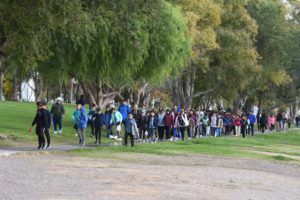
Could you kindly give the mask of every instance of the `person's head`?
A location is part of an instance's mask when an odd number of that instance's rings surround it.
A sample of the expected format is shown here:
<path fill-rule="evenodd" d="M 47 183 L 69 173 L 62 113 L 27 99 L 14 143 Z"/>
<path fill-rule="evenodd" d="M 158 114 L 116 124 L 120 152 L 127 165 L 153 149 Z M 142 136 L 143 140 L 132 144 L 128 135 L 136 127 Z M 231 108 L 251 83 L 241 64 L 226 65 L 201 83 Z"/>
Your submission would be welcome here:
<path fill-rule="evenodd" d="M 170 110 L 168 108 L 166 111 L 166 114 L 170 114 Z"/>
<path fill-rule="evenodd" d="M 61 104 L 62 103 L 62 99 L 63 98 L 60 97 L 56 98 L 56 102 L 57 104 Z"/>
<path fill-rule="evenodd" d="M 190 110 L 189 113 L 191 115 L 193 115 L 194 111 L 192 110 Z"/>
<path fill-rule="evenodd" d="M 152 117 L 155 116 L 155 111 L 153 109 L 150 114 Z"/>
<path fill-rule="evenodd" d="M 135 104 L 133 108 L 134 111 L 138 111 L 138 105 Z"/>
<path fill-rule="evenodd" d="M 41 102 L 42 104 L 42 108 L 48 109 L 47 108 L 47 101 L 46 100 L 42 100 Z"/>
<path fill-rule="evenodd" d="M 91 108 L 92 110 L 96 110 L 96 106 L 97 108 L 96 104 L 92 104 Z"/>
<path fill-rule="evenodd" d="M 132 112 L 128 113 L 128 118 L 131 119 L 133 118 L 133 114 L 131 113 Z"/>
<path fill-rule="evenodd" d="M 98 107 L 96 108 L 96 112 L 100 114 L 101 113 L 101 109 L 102 108 Z"/>
<path fill-rule="evenodd" d="M 116 111 L 115 107 L 113 107 L 110 109 L 112 113 L 116 112 Z"/>
<path fill-rule="evenodd" d="M 159 113 L 161 113 L 165 110 L 163 108 L 159 108 Z"/>
<path fill-rule="evenodd" d="M 106 107 L 106 111 L 110 111 L 110 105 L 107 105 Z"/>
<path fill-rule="evenodd" d="M 142 116 L 145 116 L 146 114 L 146 112 L 143 108 L 142 112 Z"/>
<path fill-rule="evenodd" d="M 76 106 L 77 110 L 80 110 L 82 106 L 81 104 L 77 104 Z"/>
<path fill-rule="evenodd" d="M 80 99 L 83 99 L 84 97 L 84 95 L 80 95 Z"/>
<path fill-rule="evenodd" d="M 122 103 L 124 104 L 122 105 L 127 105 L 128 104 L 127 99 L 123 99 Z"/>
<path fill-rule="evenodd" d="M 36 104 L 37 108 L 40 109 L 44 106 L 43 105 L 42 101 L 37 101 Z"/>

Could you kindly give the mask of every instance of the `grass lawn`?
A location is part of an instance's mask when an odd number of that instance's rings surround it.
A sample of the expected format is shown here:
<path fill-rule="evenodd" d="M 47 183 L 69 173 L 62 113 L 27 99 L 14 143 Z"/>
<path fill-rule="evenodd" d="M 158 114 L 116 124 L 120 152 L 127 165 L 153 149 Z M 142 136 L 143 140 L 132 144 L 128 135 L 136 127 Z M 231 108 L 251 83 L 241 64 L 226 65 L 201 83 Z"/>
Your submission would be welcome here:
<path fill-rule="evenodd" d="M 133 148 L 129 146 L 127 147 L 122 146 L 104 147 L 99 147 L 91 149 L 79 149 L 68 151 L 71 154 L 87 157 L 116 158 L 120 159 L 122 154 L 135 153 L 141 153 L 161 155 L 197 155 L 202 154 L 233 157 L 256 158 L 266 159 L 271 160 L 300 162 L 300 132 L 293 131 L 286 133 L 276 133 L 261 135 L 251 136 L 244 139 L 236 137 L 208 138 L 202 138 L 189 141 L 179 142 L 170 142 L 147 144 L 138 144 Z"/>
<path fill-rule="evenodd" d="M 36 145 L 37 141 L 37 137 L 34 131 L 30 134 L 27 129 L 31 126 L 31 124 L 36 112 L 36 107 L 35 103 L 19 102 L 0 101 L 0 135 L 4 135 L 9 136 L 10 140 L 0 140 L 0 146 L 13 146 L 32 145 L 32 144 Z M 53 125 L 51 131 L 51 137 L 52 143 L 65 144 L 77 144 L 79 138 L 75 135 L 75 131 L 73 128 L 73 124 L 71 118 L 75 105 L 66 104 L 65 107 L 66 113 L 63 119 L 63 135 L 53 135 Z M 88 127 L 87 132 L 87 143 L 94 143 L 94 139 L 90 138 L 90 130 Z M 102 142 L 107 143 L 114 141 L 112 139 L 103 138 Z M 51 103 L 47 106 L 51 109 Z M 105 133 L 105 131 L 102 132 Z"/>

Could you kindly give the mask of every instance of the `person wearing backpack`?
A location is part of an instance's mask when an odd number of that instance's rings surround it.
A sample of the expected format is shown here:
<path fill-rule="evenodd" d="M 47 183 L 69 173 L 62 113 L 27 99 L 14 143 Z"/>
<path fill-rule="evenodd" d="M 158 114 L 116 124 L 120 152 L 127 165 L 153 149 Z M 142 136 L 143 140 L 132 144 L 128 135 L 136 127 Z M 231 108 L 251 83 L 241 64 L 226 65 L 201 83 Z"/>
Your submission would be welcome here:
<path fill-rule="evenodd" d="M 167 109 L 166 112 L 165 117 L 164 115 L 165 120 L 164 118 L 165 125 L 166 133 L 165 137 L 167 141 L 170 141 L 171 134 L 172 122 L 172 117 L 169 109 Z"/>
<path fill-rule="evenodd" d="M 62 103 L 62 99 L 63 98 L 59 97 L 56 99 L 56 103 L 54 104 L 53 105 L 51 109 L 52 118 L 54 129 L 54 134 L 60 133 L 61 135 L 62 131 L 62 120 L 64 113 L 65 115 L 65 110 L 63 105 Z M 59 130 L 57 130 L 57 125 L 59 128 Z"/>
<path fill-rule="evenodd" d="M 179 127 L 179 131 L 181 136 L 181 140 L 184 141 L 185 137 L 185 131 L 189 124 L 187 116 L 184 111 L 184 109 L 182 109 L 177 118 L 177 127 Z"/>

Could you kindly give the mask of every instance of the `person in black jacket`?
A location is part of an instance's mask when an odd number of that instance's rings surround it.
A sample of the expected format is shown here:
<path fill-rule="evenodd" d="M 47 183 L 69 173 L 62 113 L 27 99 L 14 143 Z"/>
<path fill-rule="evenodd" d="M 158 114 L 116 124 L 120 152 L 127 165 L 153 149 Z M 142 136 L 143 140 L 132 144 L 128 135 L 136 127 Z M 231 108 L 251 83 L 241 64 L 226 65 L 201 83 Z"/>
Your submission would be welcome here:
<path fill-rule="evenodd" d="M 102 112 L 101 113 L 101 108 L 97 107 L 96 109 L 96 113 L 92 116 L 93 120 L 94 127 L 95 129 L 96 145 L 100 145 L 101 143 L 101 129 L 104 124 L 104 116 Z"/>
<path fill-rule="evenodd" d="M 43 106 L 44 103 L 42 101 L 38 101 L 37 103 L 37 107 L 38 109 L 34 119 L 32 123 L 32 127 L 36 125 L 36 133 L 38 137 L 38 149 L 40 150 L 45 148 L 45 139 L 44 135 L 47 128 L 48 130 L 49 125 L 48 124 L 48 116 L 47 111 Z M 32 128 L 29 129 L 32 130 Z"/>
<path fill-rule="evenodd" d="M 266 114 L 263 113 L 260 118 L 260 122 L 259 120 L 261 130 L 263 134 L 265 133 L 265 129 L 266 129 L 268 123 L 268 119 L 266 115 Z"/>
<path fill-rule="evenodd" d="M 50 130 L 52 123 L 52 116 L 50 111 L 48 110 L 47 103 L 45 100 L 43 103 L 42 101 L 43 107 L 46 111 L 47 112 L 48 124 L 47 129 L 45 129 L 45 133 L 47 144 L 46 148 L 51 148 L 50 141 L 51 140 L 50 137 Z"/>

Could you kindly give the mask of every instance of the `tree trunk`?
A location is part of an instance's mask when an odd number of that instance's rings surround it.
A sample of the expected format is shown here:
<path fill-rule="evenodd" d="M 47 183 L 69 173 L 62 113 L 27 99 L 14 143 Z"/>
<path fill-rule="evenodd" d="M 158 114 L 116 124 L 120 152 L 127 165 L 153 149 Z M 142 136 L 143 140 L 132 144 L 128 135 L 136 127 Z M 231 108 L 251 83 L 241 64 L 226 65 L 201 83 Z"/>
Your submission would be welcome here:
<path fill-rule="evenodd" d="M 13 80 L 12 91 L 10 99 L 13 101 L 18 101 L 19 99 L 19 89 L 20 81 L 18 81 L 15 77 Z"/>
<path fill-rule="evenodd" d="M 87 84 L 83 83 L 85 82 L 80 81 L 80 84 L 83 90 L 85 96 L 87 97 L 89 105 L 96 104 L 95 98 L 94 97 L 91 91 L 88 87 Z"/>

